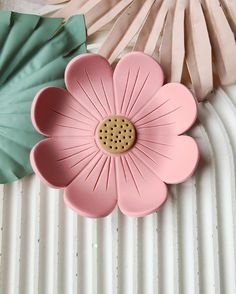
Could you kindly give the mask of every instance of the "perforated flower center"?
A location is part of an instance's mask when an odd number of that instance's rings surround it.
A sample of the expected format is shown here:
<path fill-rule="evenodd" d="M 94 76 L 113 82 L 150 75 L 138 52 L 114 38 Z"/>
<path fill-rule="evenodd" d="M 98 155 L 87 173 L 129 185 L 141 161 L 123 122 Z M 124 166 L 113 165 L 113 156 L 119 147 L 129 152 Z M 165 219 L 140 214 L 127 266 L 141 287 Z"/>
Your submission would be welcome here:
<path fill-rule="evenodd" d="M 121 153 L 126 151 L 130 149 L 133 145 L 135 141 L 136 135 L 135 127 L 127 118 L 119 116 L 113 116 L 107 118 L 102 122 L 98 128 L 98 140 L 101 146 L 107 151 L 111 153 Z"/>

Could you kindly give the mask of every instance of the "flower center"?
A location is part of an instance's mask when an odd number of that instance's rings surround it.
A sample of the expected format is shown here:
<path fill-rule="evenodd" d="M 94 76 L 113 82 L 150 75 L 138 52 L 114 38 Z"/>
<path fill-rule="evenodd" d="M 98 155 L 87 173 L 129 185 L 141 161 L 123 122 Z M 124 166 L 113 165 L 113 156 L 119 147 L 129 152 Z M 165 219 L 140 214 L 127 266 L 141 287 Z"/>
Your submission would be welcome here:
<path fill-rule="evenodd" d="M 132 148 L 133 144 L 135 143 L 136 133 L 134 125 L 125 117 L 119 116 L 112 116 L 108 117 L 99 125 L 97 133 L 99 142 L 102 147 L 107 151 L 114 154 L 122 153 Z"/>

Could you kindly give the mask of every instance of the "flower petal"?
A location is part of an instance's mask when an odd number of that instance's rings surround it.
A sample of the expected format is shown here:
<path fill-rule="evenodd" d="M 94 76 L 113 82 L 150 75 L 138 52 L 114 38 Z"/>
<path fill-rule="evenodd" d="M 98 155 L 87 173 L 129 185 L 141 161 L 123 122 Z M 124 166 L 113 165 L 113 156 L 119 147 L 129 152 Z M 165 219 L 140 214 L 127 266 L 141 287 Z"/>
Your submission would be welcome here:
<path fill-rule="evenodd" d="M 163 73 L 161 68 L 157 62 L 151 57 L 147 55 L 140 52 L 134 52 L 126 55 L 117 65 L 114 72 L 114 86 L 115 92 L 116 108 L 117 114 L 124 115 L 128 117 L 132 117 L 138 110 L 143 108 L 151 98 L 159 89 L 163 83 Z"/>
<path fill-rule="evenodd" d="M 136 143 L 135 147 L 133 149 L 133 153 L 149 166 L 165 183 L 172 184 L 179 183 L 184 181 L 191 176 L 196 167 L 199 157 L 199 152 L 198 147 L 194 139 L 188 136 L 164 136 L 150 139 L 148 136 L 141 135 Z"/>
<path fill-rule="evenodd" d="M 32 106 L 31 115 L 34 126 L 41 134 L 48 136 L 65 136 L 90 137 L 90 141 L 97 123 L 96 119 L 77 102 L 65 89 L 56 87 L 48 87 L 40 91 L 35 98 Z"/>
<path fill-rule="evenodd" d="M 65 81 L 68 91 L 93 115 L 100 121 L 103 118 L 107 116 L 115 113 L 114 102 L 113 84 L 113 80 L 112 76 L 113 74 L 111 66 L 105 58 L 99 55 L 93 54 L 85 54 L 77 57 L 72 60 L 69 64 L 66 69 L 65 76 Z"/>
<path fill-rule="evenodd" d="M 119 207 L 124 214 L 131 216 L 135 216 L 139 217 L 144 216 L 157 210 L 162 206 L 165 201 L 167 197 L 167 190 L 166 186 L 150 169 L 146 163 L 142 161 L 131 152 L 128 152 L 125 156 L 117 157 L 116 159 L 117 177 L 118 203 Z"/>
<path fill-rule="evenodd" d="M 33 169 L 37 175 L 41 178 L 43 182 L 53 187 L 62 188 L 66 187 L 69 183 L 73 181 L 76 176 L 81 172 L 90 161 L 94 157 L 99 153 L 99 150 L 93 141 L 89 142 L 87 139 L 79 138 L 50 138 L 42 141 L 35 145 L 31 152 L 30 157 L 31 162 Z"/>
<path fill-rule="evenodd" d="M 193 124 L 196 119 L 197 115 L 197 107 L 196 102 L 190 91 L 186 87 L 181 84 L 177 83 L 170 83 L 163 86 L 147 105 L 138 111 L 132 118 L 138 131 L 146 132 L 148 130 L 149 132 L 164 133 L 181 134 L 187 130 Z"/>
<path fill-rule="evenodd" d="M 92 159 L 85 170 L 66 188 L 64 196 L 65 202 L 74 210 L 78 213 L 84 216 L 91 217 L 102 217 L 108 215 L 114 208 L 117 202 L 117 193 L 116 188 L 114 162 L 114 158 L 107 156 L 103 155 L 99 155 Z"/>

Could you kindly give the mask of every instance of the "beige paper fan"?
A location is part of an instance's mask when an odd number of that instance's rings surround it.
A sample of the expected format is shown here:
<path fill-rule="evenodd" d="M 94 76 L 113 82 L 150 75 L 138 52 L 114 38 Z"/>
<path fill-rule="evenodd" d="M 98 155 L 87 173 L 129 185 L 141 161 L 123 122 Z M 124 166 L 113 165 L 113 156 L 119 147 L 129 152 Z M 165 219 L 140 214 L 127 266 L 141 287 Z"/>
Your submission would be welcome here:
<path fill-rule="evenodd" d="M 67 2 L 65 6 L 57 11 L 54 15 L 66 18 L 72 14 L 81 13 L 85 15 L 88 35 L 93 34 L 111 21 L 116 20 L 113 27 L 98 52 L 112 62 L 123 53 L 127 46 L 133 50 L 143 51 L 156 57 L 164 68 L 167 81 L 181 81 L 190 86 L 199 100 L 204 100 L 217 84 L 226 85 L 236 83 L 236 45 L 235 41 L 236 27 L 236 0 L 114 0 L 43 0 L 49 4 Z"/>

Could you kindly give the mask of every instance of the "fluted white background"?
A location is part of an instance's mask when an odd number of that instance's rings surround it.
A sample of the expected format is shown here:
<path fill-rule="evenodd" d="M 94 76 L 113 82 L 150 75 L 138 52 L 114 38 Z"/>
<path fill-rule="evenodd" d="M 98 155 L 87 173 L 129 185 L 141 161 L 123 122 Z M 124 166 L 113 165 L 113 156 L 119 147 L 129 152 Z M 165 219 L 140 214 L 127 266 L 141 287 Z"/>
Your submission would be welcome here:
<path fill-rule="evenodd" d="M 199 169 L 189 181 L 183 184 L 170 187 L 168 201 L 159 212 L 140 219 L 125 217 L 117 210 L 104 219 L 94 220 L 76 216 L 71 210 L 65 207 L 62 197 L 63 192 L 47 188 L 34 176 L 27 177 L 20 181 L 7 185 L 0 185 L 0 294 L 75 294 L 195 294 L 236 294 L 236 184 L 235 172 L 236 160 L 236 86 L 217 89 L 209 101 L 199 105 L 199 120 L 191 132 L 199 144 L 201 155 Z M 44 13 L 46 9 L 36 4 L 30 6 L 26 1 L 0 0 L 0 7 L 22 11 Z M 102 34 L 90 41 L 90 48 L 95 52 Z"/>

